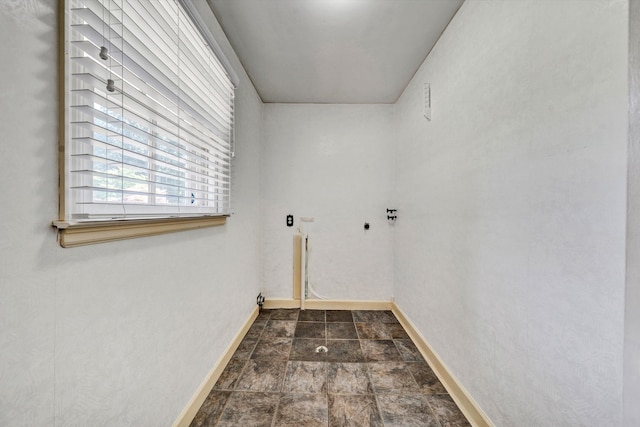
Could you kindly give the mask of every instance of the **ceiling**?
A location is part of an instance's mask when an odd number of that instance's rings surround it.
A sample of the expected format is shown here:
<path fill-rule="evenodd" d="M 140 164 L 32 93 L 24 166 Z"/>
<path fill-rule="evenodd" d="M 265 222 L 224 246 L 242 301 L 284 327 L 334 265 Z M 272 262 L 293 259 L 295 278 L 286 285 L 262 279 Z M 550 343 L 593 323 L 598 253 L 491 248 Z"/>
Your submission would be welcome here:
<path fill-rule="evenodd" d="M 208 0 L 212 9 L 263 101 L 269 103 L 391 103 L 396 101 L 464 0 Z"/>

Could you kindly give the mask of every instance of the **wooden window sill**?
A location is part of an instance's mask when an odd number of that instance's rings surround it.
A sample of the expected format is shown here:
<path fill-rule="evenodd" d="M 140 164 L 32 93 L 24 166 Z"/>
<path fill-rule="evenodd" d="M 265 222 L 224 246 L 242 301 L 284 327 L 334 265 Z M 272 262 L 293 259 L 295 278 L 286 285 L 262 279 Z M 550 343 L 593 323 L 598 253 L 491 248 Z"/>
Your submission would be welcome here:
<path fill-rule="evenodd" d="M 208 227 L 225 225 L 227 216 L 209 216 L 207 217 L 169 218 L 157 219 L 119 220 L 78 223 L 70 223 L 62 221 L 54 221 L 52 225 L 58 229 L 60 245 L 65 248 L 115 241 L 134 238 L 151 236 L 181 231 L 191 230 Z"/>

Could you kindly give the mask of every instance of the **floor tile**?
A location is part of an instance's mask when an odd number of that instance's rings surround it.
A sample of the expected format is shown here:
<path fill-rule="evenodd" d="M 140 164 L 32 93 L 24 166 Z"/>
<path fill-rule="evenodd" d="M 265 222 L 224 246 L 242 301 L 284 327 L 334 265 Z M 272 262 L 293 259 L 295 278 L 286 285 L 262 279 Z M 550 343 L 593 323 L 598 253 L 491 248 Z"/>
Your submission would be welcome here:
<path fill-rule="evenodd" d="M 267 321 L 257 321 L 252 324 L 252 325 L 245 336 L 245 338 L 259 338 L 266 325 Z"/>
<path fill-rule="evenodd" d="M 362 363 L 339 363 L 328 363 L 327 370 L 327 387 L 329 393 L 352 394 L 368 394 L 373 393 L 373 388 L 370 381 L 366 365 Z"/>
<path fill-rule="evenodd" d="M 326 324 L 326 331 L 328 339 L 358 339 L 358 335 L 355 327 L 353 322 L 333 322 Z"/>
<path fill-rule="evenodd" d="M 297 321 L 325 322 L 325 310 L 301 310 Z"/>
<path fill-rule="evenodd" d="M 258 340 L 257 338 L 244 338 L 239 345 L 232 357 L 232 359 L 248 359 L 250 356 Z"/>
<path fill-rule="evenodd" d="M 272 422 L 280 396 L 278 393 L 263 393 L 241 392 L 234 392 L 230 397 L 217 425 L 217 427 L 236 427 L 240 426 L 267 427 L 271 426 Z"/>
<path fill-rule="evenodd" d="M 387 330 L 386 324 L 378 322 L 374 323 L 366 323 L 357 322 L 355 325 L 360 339 L 391 339 L 392 335 L 388 329 Z"/>
<path fill-rule="evenodd" d="M 297 320 L 300 310 L 296 309 L 275 309 L 271 311 L 270 320 Z"/>
<path fill-rule="evenodd" d="M 418 349 L 415 345 L 411 340 L 394 340 L 396 346 L 401 355 L 403 360 L 409 362 L 416 362 L 425 361 Z"/>
<path fill-rule="evenodd" d="M 329 395 L 329 427 L 383 427 L 382 420 L 379 413 L 374 395 Z"/>
<path fill-rule="evenodd" d="M 256 321 L 265 321 L 269 320 L 271 313 L 272 310 L 267 309 L 263 309 L 261 310 L 260 310 L 256 319 Z"/>
<path fill-rule="evenodd" d="M 296 327 L 295 334 L 295 338 L 325 338 L 325 322 L 298 322 Z"/>
<path fill-rule="evenodd" d="M 236 390 L 247 391 L 272 392 L 280 392 L 282 386 L 287 361 L 277 361 L 265 359 L 259 359 L 257 360 L 249 360 L 243 372 L 236 385 Z"/>
<path fill-rule="evenodd" d="M 214 387 L 215 390 L 233 390 L 239 377 L 240 377 L 247 361 L 246 359 L 231 359 L 223 371 L 216 383 Z"/>
<path fill-rule="evenodd" d="M 212 427 L 215 425 L 219 418 L 231 393 L 230 391 L 212 391 L 207 397 L 189 426 L 192 427 Z"/>
<path fill-rule="evenodd" d="M 327 310 L 325 316 L 326 314 L 326 322 L 353 322 L 352 312 L 348 310 Z"/>
<path fill-rule="evenodd" d="M 192 422 L 191 427 L 228 426 L 396 426 L 469 427 L 469 424 L 391 311 L 361 310 L 357 311 L 273 309 L 262 311 L 241 342 Z M 328 352 L 315 353 L 318 346 L 327 346 Z"/>
<path fill-rule="evenodd" d="M 326 427 L 328 423 L 328 411 L 327 396 L 323 394 L 283 394 L 280 399 L 277 411 L 273 423 L 273 427 L 298 427 L 302 426 L 309 427 Z"/>
<path fill-rule="evenodd" d="M 409 340 L 410 338 L 409 336 L 404 329 L 399 323 L 384 323 L 385 326 L 392 339 L 405 339 Z"/>
<path fill-rule="evenodd" d="M 328 340 L 326 345 L 328 349 L 327 357 L 327 361 L 334 362 L 364 362 L 364 357 L 361 349 L 359 340 Z"/>
<path fill-rule="evenodd" d="M 352 311 L 354 322 L 377 323 L 399 323 L 395 317 L 391 311 L 360 310 Z"/>
<path fill-rule="evenodd" d="M 319 346 L 326 346 L 326 340 L 322 339 L 300 339 L 294 338 L 289 359 L 289 360 L 304 361 L 327 361 L 327 353 L 316 353 L 315 349 Z"/>
<path fill-rule="evenodd" d="M 423 396 L 419 394 L 407 395 L 377 395 L 378 405 L 385 427 L 406 427 L 413 426 L 440 427 L 429 406 Z"/>
<path fill-rule="evenodd" d="M 393 313 L 392 311 L 388 310 L 384 311 L 378 311 L 380 317 L 380 321 L 384 323 L 399 323 L 398 319 L 396 317 Z"/>
<path fill-rule="evenodd" d="M 428 394 L 447 394 L 446 390 L 428 364 L 424 362 L 418 362 L 414 363 L 407 363 L 406 366 L 411 373 L 422 392 Z"/>
<path fill-rule="evenodd" d="M 455 403 L 449 395 L 427 395 L 426 399 L 442 427 L 466 427 L 471 425 L 466 419 Z"/>
<path fill-rule="evenodd" d="M 286 393 L 326 393 L 327 389 L 327 370 L 326 363 L 321 362 L 290 361 L 287 365 L 282 391 Z"/>
<path fill-rule="evenodd" d="M 402 361 L 403 359 L 393 340 L 361 340 L 360 342 L 365 361 Z"/>
<path fill-rule="evenodd" d="M 415 393 L 420 391 L 416 382 L 407 368 L 405 362 L 373 362 L 367 364 L 370 379 L 372 383 L 375 393 Z"/>
<path fill-rule="evenodd" d="M 290 338 L 294 336 L 297 321 L 273 320 L 268 321 L 264 330 L 261 337 L 264 338 L 288 337 Z"/>
<path fill-rule="evenodd" d="M 260 359 L 283 360 L 288 360 L 293 340 L 292 338 L 263 338 L 258 341 L 254 350 L 251 355 L 251 359 Z"/>

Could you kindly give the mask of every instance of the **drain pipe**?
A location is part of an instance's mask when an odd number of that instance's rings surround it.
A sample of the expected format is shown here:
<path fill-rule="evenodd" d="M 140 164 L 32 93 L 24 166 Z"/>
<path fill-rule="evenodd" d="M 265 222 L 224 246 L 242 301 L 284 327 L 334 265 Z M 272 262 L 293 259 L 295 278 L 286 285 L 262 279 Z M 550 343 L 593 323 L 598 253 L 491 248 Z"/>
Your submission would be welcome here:
<path fill-rule="evenodd" d="M 298 230 L 302 235 L 301 243 L 301 247 L 300 284 L 300 299 L 301 297 L 300 308 L 301 310 L 305 310 L 305 301 L 307 297 L 308 275 L 307 271 L 308 267 L 308 248 L 309 234 L 300 226 Z M 301 217 L 300 220 L 301 223 L 312 223 L 316 220 L 312 217 Z"/>

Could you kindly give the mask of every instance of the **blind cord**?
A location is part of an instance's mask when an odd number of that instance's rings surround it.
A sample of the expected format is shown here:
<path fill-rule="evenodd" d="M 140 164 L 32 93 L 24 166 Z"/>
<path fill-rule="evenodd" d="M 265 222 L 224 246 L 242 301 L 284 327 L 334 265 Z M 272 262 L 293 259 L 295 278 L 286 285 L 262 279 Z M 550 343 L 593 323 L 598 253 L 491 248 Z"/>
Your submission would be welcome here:
<path fill-rule="evenodd" d="M 112 78 L 112 57 L 113 56 L 109 55 L 109 67 L 108 65 L 109 72 L 109 79 L 107 80 L 107 84 L 106 89 L 110 92 L 115 92 L 115 86 L 114 81 Z M 109 34 L 108 41 L 111 46 L 111 0 L 108 0 L 108 11 L 109 15 L 108 18 L 108 30 Z M 104 17 L 103 20 L 104 23 Z"/>

